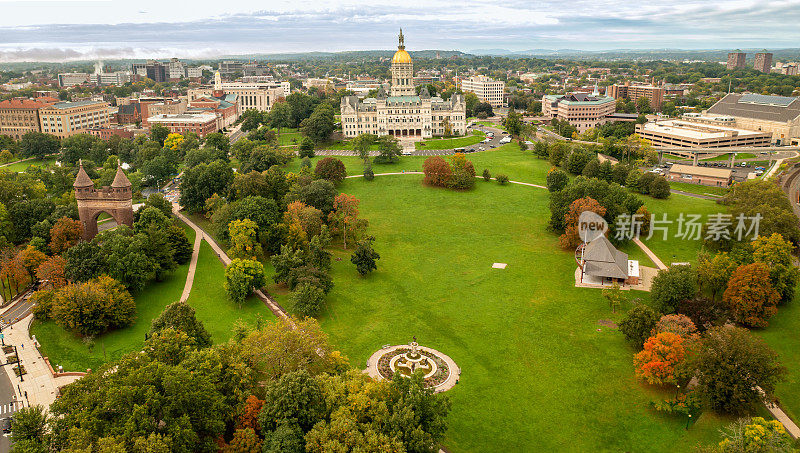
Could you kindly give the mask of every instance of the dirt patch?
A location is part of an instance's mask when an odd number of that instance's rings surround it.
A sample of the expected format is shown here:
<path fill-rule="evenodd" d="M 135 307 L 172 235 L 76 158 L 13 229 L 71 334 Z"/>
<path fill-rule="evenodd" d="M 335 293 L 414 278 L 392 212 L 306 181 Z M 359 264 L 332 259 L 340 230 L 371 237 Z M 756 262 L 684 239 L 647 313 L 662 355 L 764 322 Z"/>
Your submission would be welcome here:
<path fill-rule="evenodd" d="M 614 328 L 614 329 L 618 328 L 617 324 L 612 321 L 604 319 L 600 319 L 597 323 L 602 326 L 609 328 Z"/>

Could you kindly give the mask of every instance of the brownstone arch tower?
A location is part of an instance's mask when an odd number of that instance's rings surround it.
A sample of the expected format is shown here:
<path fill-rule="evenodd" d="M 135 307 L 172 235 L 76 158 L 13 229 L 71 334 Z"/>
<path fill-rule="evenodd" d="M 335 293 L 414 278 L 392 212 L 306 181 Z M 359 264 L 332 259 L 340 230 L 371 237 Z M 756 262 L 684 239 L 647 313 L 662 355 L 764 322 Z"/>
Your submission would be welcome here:
<path fill-rule="evenodd" d="M 95 237 L 98 232 L 97 219 L 102 212 L 106 212 L 120 225 L 132 226 L 133 222 L 132 195 L 132 189 L 131 184 L 119 165 L 115 177 L 111 186 L 96 190 L 92 181 L 83 168 L 81 163 L 74 185 L 80 220 L 83 227 L 83 238 L 88 241 Z"/>

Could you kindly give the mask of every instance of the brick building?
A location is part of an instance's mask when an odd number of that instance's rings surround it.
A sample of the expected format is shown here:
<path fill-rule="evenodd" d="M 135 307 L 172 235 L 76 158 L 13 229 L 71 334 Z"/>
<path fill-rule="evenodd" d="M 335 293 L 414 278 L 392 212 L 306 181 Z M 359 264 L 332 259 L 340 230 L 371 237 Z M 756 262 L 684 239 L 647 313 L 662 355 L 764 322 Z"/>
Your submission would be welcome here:
<path fill-rule="evenodd" d="M 59 100 L 47 97 L 41 97 L 36 99 L 30 99 L 16 98 L 0 102 L 0 135 L 6 135 L 18 140 L 26 133 L 31 132 L 40 132 L 41 130 L 39 111 L 42 107 L 46 107 L 55 104 Z"/>
<path fill-rule="evenodd" d="M 648 98 L 652 111 L 660 111 L 663 103 L 665 92 L 665 87 L 649 85 L 632 85 L 627 83 L 624 85 L 610 85 L 606 91 L 606 95 L 610 96 L 615 99 L 626 98 L 636 103 L 638 99 L 643 97 Z"/>
<path fill-rule="evenodd" d="M 754 63 L 754 68 L 759 71 L 765 73 L 771 73 L 773 54 L 765 51 L 760 53 L 756 53 Z"/>
<path fill-rule="evenodd" d="M 726 67 L 728 70 L 741 69 L 745 68 L 746 64 L 746 53 L 737 50 L 729 53 Z"/>
<path fill-rule="evenodd" d="M 169 129 L 171 133 L 178 133 L 183 134 L 187 132 L 192 132 L 202 137 L 220 130 L 220 120 L 216 114 L 212 113 L 206 113 L 192 114 L 184 113 L 182 114 L 163 114 L 151 117 L 147 120 L 150 125 L 158 124 Z"/>
<path fill-rule="evenodd" d="M 43 107 L 39 110 L 40 126 L 42 132 L 48 133 L 63 138 L 81 133 L 85 133 L 88 128 L 108 127 L 113 114 L 107 102 L 88 100 L 75 102 L 59 102 Z"/>

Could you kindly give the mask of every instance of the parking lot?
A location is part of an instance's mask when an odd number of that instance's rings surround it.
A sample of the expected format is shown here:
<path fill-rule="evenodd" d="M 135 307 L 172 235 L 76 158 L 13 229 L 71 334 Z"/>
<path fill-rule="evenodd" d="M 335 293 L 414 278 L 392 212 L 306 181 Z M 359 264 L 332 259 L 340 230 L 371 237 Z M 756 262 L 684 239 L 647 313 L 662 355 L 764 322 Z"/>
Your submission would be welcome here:
<path fill-rule="evenodd" d="M 761 176 L 766 169 L 764 166 L 751 162 L 739 162 L 732 168 L 729 167 L 729 161 L 701 162 L 697 166 L 704 167 L 726 169 L 732 170 L 732 175 L 735 181 L 742 181 L 747 179 L 750 173 L 756 173 L 756 176 Z M 644 171 L 648 171 L 659 174 L 663 176 L 667 175 L 674 162 L 666 161 L 664 164 L 656 166 L 652 168 L 643 168 Z"/>

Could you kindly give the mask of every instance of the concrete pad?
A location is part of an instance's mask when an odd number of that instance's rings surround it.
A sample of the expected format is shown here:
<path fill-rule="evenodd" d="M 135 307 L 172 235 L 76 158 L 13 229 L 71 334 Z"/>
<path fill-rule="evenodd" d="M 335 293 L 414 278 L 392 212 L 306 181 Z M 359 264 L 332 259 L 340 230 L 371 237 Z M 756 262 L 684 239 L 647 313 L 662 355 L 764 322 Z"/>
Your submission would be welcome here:
<path fill-rule="evenodd" d="M 507 264 L 505 263 L 493 263 L 492 268 L 497 269 L 505 269 L 507 266 Z"/>

